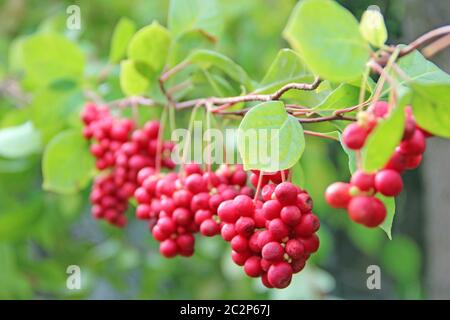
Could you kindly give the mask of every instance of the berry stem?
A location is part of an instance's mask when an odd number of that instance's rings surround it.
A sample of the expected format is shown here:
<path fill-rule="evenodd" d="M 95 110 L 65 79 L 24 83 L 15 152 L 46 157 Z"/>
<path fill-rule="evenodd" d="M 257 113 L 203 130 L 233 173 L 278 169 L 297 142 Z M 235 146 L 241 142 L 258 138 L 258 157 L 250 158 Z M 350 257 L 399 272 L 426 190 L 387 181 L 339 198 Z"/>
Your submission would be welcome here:
<path fill-rule="evenodd" d="M 262 171 L 260 171 L 258 179 L 257 187 L 256 188 L 254 197 L 253 201 L 255 204 L 257 200 L 260 192 L 263 179 L 264 172 Z"/>
<path fill-rule="evenodd" d="M 167 110 L 169 107 L 169 105 L 166 105 L 163 110 L 160 120 L 160 125 L 158 133 L 157 150 L 155 158 L 155 172 L 158 173 L 160 172 L 162 159 L 162 144 L 164 136 L 164 129 L 167 116 Z"/>

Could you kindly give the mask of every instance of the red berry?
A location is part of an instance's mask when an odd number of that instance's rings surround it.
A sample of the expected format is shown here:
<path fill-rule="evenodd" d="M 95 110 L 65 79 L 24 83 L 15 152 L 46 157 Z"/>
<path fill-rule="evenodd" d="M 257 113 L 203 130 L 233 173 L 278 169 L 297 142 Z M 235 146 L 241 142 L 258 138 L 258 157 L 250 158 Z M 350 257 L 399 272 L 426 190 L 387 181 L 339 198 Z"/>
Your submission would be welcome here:
<path fill-rule="evenodd" d="M 260 276 L 262 272 L 261 263 L 261 258 L 260 258 L 256 256 L 253 256 L 248 258 L 245 262 L 244 266 L 244 270 L 247 275 L 251 277 L 258 277 Z"/>
<path fill-rule="evenodd" d="M 271 221 L 270 221 L 268 225 L 268 229 L 273 237 L 278 240 L 282 240 L 283 239 L 289 235 L 289 230 L 288 228 L 281 219 L 277 218 Z"/>
<path fill-rule="evenodd" d="M 264 186 L 261 191 L 261 194 L 264 201 L 269 201 L 272 197 L 272 195 L 276 187 L 276 185 L 272 184 L 268 184 Z"/>
<path fill-rule="evenodd" d="M 279 217 L 281 212 L 282 206 L 278 200 L 269 200 L 263 204 L 262 210 L 264 215 L 265 219 L 270 220 L 274 219 Z"/>
<path fill-rule="evenodd" d="M 293 271 L 291 266 L 286 262 L 278 262 L 272 265 L 271 265 L 267 273 L 268 280 L 271 285 L 276 288 L 283 289 L 281 288 L 285 288 L 290 284 L 292 277 Z"/>
<path fill-rule="evenodd" d="M 218 208 L 217 212 L 219 217 L 223 222 L 232 223 L 236 222 L 236 221 L 239 217 L 239 212 L 237 211 L 235 206 L 233 200 L 227 200 L 223 202 L 222 202 Z"/>
<path fill-rule="evenodd" d="M 389 110 L 389 106 L 387 102 L 383 101 L 378 101 L 371 105 L 368 110 L 372 112 L 377 118 L 383 118 L 388 114 Z"/>
<path fill-rule="evenodd" d="M 318 230 L 319 230 L 320 226 L 320 222 L 317 216 L 311 213 L 309 214 L 302 215 L 302 216 L 299 223 L 295 228 L 295 232 L 296 236 L 301 237 L 308 237 L 310 236 Z"/>
<path fill-rule="evenodd" d="M 293 205 L 296 203 L 297 197 L 297 193 L 298 193 L 297 189 L 292 183 L 288 182 L 283 182 L 276 187 L 274 191 L 277 200 L 283 205 Z"/>
<path fill-rule="evenodd" d="M 237 265 L 242 266 L 245 264 L 246 260 L 250 257 L 250 253 L 246 251 L 241 253 L 237 252 L 233 250 L 231 254 L 232 259 Z"/>
<path fill-rule="evenodd" d="M 248 250 L 248 240 L 244 237 L 238 234 L 239 235 L 234 236 L 232 240 L 230 241 L 231 247 L 233 250 L 239 253 L 242 253 Z"/>
<path fill-rule="evenodd" d="M 343 143 L 350 149 L 355 150 L 359 150 L 364 144 L 368 134 L 368 130 L 361 126 L 357 123 L 353 123 L 349 125 L 348 125 L 345 129 L 342 136 Z"/>
<path fill-rule="evenodd" d="M 212 219 L 207 219 L 201 223 L 200 227 L 200 231 L 202 235 L 210 237 L 216 235 L 220 233 L 220 226 Z"/>
<path fill-rule="evenodd" d="M 175 240 L 171 239 L 169 239 L 162 241 L 160 244 L 160 253 L 164 256 L 168 258 L 175 257 L 178 252 L 177 244 L 176 244 Z"/>
<path fill-rule="evenodd" d="M 177 245 L 182 255 L 183 252 L 188 252 L 193 251 L 195 243 L 195 239 L 193 235 L 188 233 L 186 234 L 178 235 L 177 239 L 176 240 Z"/>
<path fill-rule="evenodd" d="M 178 190 L 173 193 L 173 198 L 175 206 L 178 207 L 190 208 L 192 199 L 193 197 L 192 193 L 187 190 L 181 189 L 182 190 Z"/>
<path fill-rule="evenodd" d="M 355 186 L 360 190 L 363 191 L 367 191 L 371 190 L 374 186 L 374 181 L 375 175 L 370 173 L 367 173 L 361 170 L 358 170 L 353 173 L 350 183 Z"/>
<path fill-rule="evenodd" d="M 251 251 L 255 253 L 260 253 L 261 251 L 261 249 L 258 244 L 258 240 L 259 234 L 263 231 L 259 231 L 254 232 L 249 239 L 248 244 Z"/>
<path fill-rule="evenodd" d="M 241 216 L 245 216 L 248 217 L 253 216 L 255 208 L 253 201 L 249 196 L 242 195 L 238 195 L 235 199 L 234 197 L 233 203 L 236 209 Z"/>
<path fill-rule="evenodd" d="M 134 195 L 135 197 L 137 202 L 141 204 L 148 203 L 150 203 L 151 199 L 149 195 L 145 189 L 141 187 L 137 189 L 136 190 Z"/>
<path fill-rule="evenodd" d="M 284 249 L 279 242 L 274 241 L 268 243 L 263 247 L 261 252 L 262 256 L 265 260 L 272 261 L 279 261 L 283 260 L 285 251 L 284 250 Z"/>
<path fill-rule="evenodd" d="M 221 230 L 221 234 L 222 238 L 226 241 L 231 241 L 236 234 L 237 234 L 235 228 L 234 224 L 228 223 L 226 223 L 222 225 Z"/>
<path fill-rule="evenodd" d="M 269 282 L 267 273 L 266 273 L 262 275 L 261 278 L 263 285 L 268 288 L 273 288 L 273 285 Z"/>
<path fill-rule="evenodd" d="M 257 244 L 261 250 L 267 243 L 274 241 L 275 239 L 272 235 L 270 231 L 266 230 L 264 230 L 260 232 L 257 238 Z"/>
<path fill-rule="evenodd" d="M 151 140 L 156 139 L 158 138 L 160 126 L 159 121 L 153 120 L 155 121 L 150 121 L 144 124 L 144 131 L 149 139 Z"/>
<path fill-rule="evenodd" d="M 247 178 L 247 174 L 245 171 L 241 170 L 238 170 L 234 172 L 231 178 L 231 184 L 234 185 L 244 186 L 246 183 Z"/>
<path fill-rule="evenodd" d="M 386 164 L 384 168 L 387 169 L 391 169 L 401 173 L 404 171 L 407 165 L 407 156 L 401 152 L 400 151 L 398 146 L 396 150 L 394 153 L 391 157 L 387 164 Z"/>
<path fill-rule="evenodd" d="M 185 208 L 178 208 L 174 210 L 172 215 L 175 222 L 179 225 L 183 226 L 187 226 L 192 220 L 192 213 L 188 210 Z"/>
<path fill-rule="evenodd" d="M 339 182 L 335 182 L 328 187 L 325 192 L 325 197 L 327 202 L 331 207 L 338 208 L 346 208 L 351 198 L 349 191 L 350 191 L 351 185 L 348 183 Z"/>
<path fill-rule="evenodd" d="M 368 227 L 375 227 L 381 224 L 384 220 L 386 216 L 386 209 L 384 205 L 378 198 L 367 196 L 357 196 L 352 199 L 349 204 L 348 209 L 349 216 L 352 220 L 356 222 L 364 225 Z"/>
<path fill-rule="evenodd" d="M 305 253 L 309 253 L 308 254 L 316 252 L 318 250 L 320 243 L 318 236 L 316 234 L 312 234 L 310 237 L 306 238 L 301 238 L 301 241 L 304 247 Z"/>
<path fill-rule="evenodd" d="M 311 211 L 313 206 L 313 201 L 309 194 L 304 192 L 303 192 L 299 194 L 298 193 L 296 205 L 300 209 L 302 213 L 307 213 Z"/>
<path fill-rule="evenodd" d="M 417 168 L 420 164 L 422 160 L 423 156 L 421 155 L 412 155 L 406 157 L 406 168 L 410 170 Z"/>
<path fill-rule="evenodd" d="M 400 175 L 397 171 L 389 169 L 385 169 L 380 171 L 376 174 L 375 181 L 375 186 L 378 191 L 382 194 L 386 196 L 397 196 L 402 191 L 403 187 L 403 183 L 402 179 Z"/>
<path fill-rule="evenodd" d="M 306 263 L 306 261 L 303 257 L 301 258 L 292 260 L 292 262 L 290 264 L 292 268 L 294 273 L 297 273 L 301 271 L 304 267 Z"/>
<path fill-rule="evenodd" d="M 253 219 L 249 217 L 241 217 L 236 221 L 235 228 L 236 232 L 241 235 L 247 238 L 251 236 L 253 232 L 255 227 L 255 223 Z"/>
<path fill-rule="evenodd" d="M 291 226 L 296 226 L 299 222 L 301 218 L 301 213 L 297 206 L 286 206 L 281 210 L 280 215 L 281 219 L 286 225 Z"/>
<path fill-rule="evenodd" d="M 188 190 L 194 194 L 198 194 L 198 193 L 207 191 L 207 185 L 200 174 L 196 173 L 194 173 L 186 178 L 185 183 L 185 185 L 187 189 Z"/>
<path fill-rule="evenodd" d="M 261 228 L 265 227 L 265 225 L 267 220 L 265 219 L 264 212 L 262 209 L 256 209 L 255 212 L 254 216 L 255 226 L 257 228 Z"/>
<path fill-rule="evenodd" d="M 304 256 L 303 255 L 305 250 L 303 245 L 302 242 L 296 239 L 290 239 L 286 244 L 285 249 L 286 253 L 293 259 L 299 259 Z"/>
<path fill-rule="evenodd" d="M 204 221 L 211 218 L 212 216 L 212 214 L 210 210 L 200 209 L 201 210 L 197 210 L 195 213 L 194 219 L 195 223 L 199 224 L 199 225 Z"/>
<path fill-rule="evenodd" d="M 193 212 L 196 212 L 197 210 L 204 209 L 209 209 L 209 203 L 210 197 L 209 193 L 205 192 L 200 192 L 202 193 L 195 194 L 192 198 L 190 207 Z"/>
<path fill-rule="evenodd" d="M 413 136 L 408 140 L 402 141 L 399 148 L 400 152 L 401 152 L 407 155 L 416 155 L 423 154 L 426 148 L 426 143 L 424 135 L 420 130 L 415 130 Z"/>

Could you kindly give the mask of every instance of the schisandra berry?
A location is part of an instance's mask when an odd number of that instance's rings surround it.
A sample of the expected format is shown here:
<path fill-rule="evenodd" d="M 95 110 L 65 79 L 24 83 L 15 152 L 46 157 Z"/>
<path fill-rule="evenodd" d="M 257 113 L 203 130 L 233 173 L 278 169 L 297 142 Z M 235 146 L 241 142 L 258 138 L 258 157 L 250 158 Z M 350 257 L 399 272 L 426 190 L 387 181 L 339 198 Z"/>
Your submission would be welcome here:
<path fill-rule="evenodd" d="M 420 130 L 415 130 L 414 133 L 410 139 L 408 140 L 403 141 L 400 145 L 400 152 L 401 152 L 407 155 L 419 155 L 425 152 L 426 147 L 426 143 L 425 138 L 423 134 Z"/>
<path fill-rule="evenodd" d="M 347 208 L 348 204 L 351 200 L 350 191 L 351 185 L 348 183 L 339 182 L 335 182 L 328 187 L 325 192 L 325 197 L 327 202 L 331 207 L 338 208 Z"/>
<path fill-rule="evenodd" d="M 349 217 L 354 221 L 360 224 L 362 224 L 368 227 L 375 227 L 381 224 L 384 220 L 386 216 L 386 209 L 383 203 L 378 198 L 371 196 L 358 196 L 351 199 L 348 208 Z"/>
<path fill-rule="evenodd" d="M 233 201 L 234 206 L 241 216 L 244 216 L 249 217 L 253 215 L 255 208 L 253 201 L 249 196 L 243 195 L 238 195 Z"/>
<path fill-rule="evenodd" d="M 262 273 L 263 271 L 261 267 L 261 258 L 256 256 L 251 256 L 245 261 L 244 266 L 244 270 L 247 275 L 251 277 L 259 277 Z"/>
<path fill-rule="evenodd" d="M 342 138 L 343 142 L 348 148 L 353 150 L 357 150 L 361 149 L 364 144 L 367 137 L 368 133 L 367 129 L 366 129 L 357 123 L 352 123 L 346 127 L 343 133 Z"/>
<path fill-rule="evenodd" d="M 385 169 L 378 172 L 375 177 L 375 186 L 378 192 L 386 196 L 397 196 L 402 191 L 403 187 L 403 183 L 402 179 L 400 175 L 397 171 L 389 169 Z"/>
<path fill-rule="evenodd" d="M 361 170 L 356 170 L 353 174 L 351 178 L 350 183 L 355 186 L 358 187 L 359 190 L 364 191 L 370 191 L 373 187 L 374 189 L 374 181 L 375 175 L 370 173 L 367 173 Z"/>
<path fill-rule="evenodd" d="M 296 203 L 297 197 L 297 188 L 292 183 L 288 182 L 283 182 L 276 187 L 274 191 L 275 196 L 278 201 L 283 205 L 293 205 Z"/>
<path fill-rule="evenodd" d="M 270 261 L 274 262 L 275 261 L 279 261 L 283 260 L 284 254 L 285 253 L 284 249 L 279 242 L 273 241 L 268 243 L 262 248 L 262 257 L 267 260 Z"/>
<path fill-rule="evenodd" d="M 271 265 L 269 269 L 267 274 L 269 283 L 274 287 L 279 289 L 286 288 L 290 283 L 292 278 L 293 272 L 292 267 L 286 262 L 278 262 L 272 265 Z"/>
<path fill-rule="evenodd" d="M 286 225 L 291 226 L 296 226 L 299 222 L 301 218 L 301 213 L 300 209 L 296 206 L 286 206 L 284 207 L 283 207 L 280 213 L 280 217 L 281 219 Z"/>
<path fill-rule="evenodd" d="M 280 215 L 281 209 L 283 208 L 281 204 L 278 200 L 271 200 L 264 202 L 262 209 L 265 219 L 270 220 L 272 220 L 279 217 Z"/>

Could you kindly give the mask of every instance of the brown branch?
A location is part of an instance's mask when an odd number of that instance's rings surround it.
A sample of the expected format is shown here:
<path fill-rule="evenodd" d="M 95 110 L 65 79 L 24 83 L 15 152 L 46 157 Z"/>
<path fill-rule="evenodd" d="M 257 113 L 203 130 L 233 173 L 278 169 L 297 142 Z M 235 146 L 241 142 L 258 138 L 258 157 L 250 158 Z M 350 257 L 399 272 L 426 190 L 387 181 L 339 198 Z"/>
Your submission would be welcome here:
<path fill-rule="evenodd" d="M 402 57 L 410 53 L 429 42 L 430 41 L 443 36 L 450 34 L 450 25 L 447 25 L 430 31 L 424 34 L 415 40 L 405 47 L 400 50 L 399 57 Z"/>
<path fill-rule="evenodd" d="M 433 56 L 439 52 L 450 46 L 450 34 L 441 38 L 430 44 L 423 49 L 422 50 L 423 55 L 427 58 L 429 58 Z"/>
<path fill-rule="evenodd" d="M 329 136 L 325 134 L 318 132 L 307 130 L 303 130 L 304 134 L 308 135 L 313 136 L 324 138 L 330 139 L 335 141 L 339 141 L 340 140 L 334 137 L 330 136 Z"/>

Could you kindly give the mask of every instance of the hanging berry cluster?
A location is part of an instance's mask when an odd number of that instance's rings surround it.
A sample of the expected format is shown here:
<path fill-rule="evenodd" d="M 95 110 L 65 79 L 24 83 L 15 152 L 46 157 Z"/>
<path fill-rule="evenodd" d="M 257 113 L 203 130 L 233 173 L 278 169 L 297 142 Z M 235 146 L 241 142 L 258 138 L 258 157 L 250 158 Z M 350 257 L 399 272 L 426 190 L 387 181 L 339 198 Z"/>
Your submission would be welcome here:
<path fill-rule="evenodd" d="M 312 212 L 312 200 L 308 193 L 287 181 L 289 170 L 270 173 L 252 171 L 248 182 L 248 174 L 241 165 L 220 165 L 214 172 L 208 165 L 208 171 L 195 163 L 187 163 L 180 166 L 179 172 L 162 172 L 156 168 L 159 160 L 161 168 L 174 169 L 175 165 L 169 157 L 174 144 L 160 139 L 160 124 L 156 121 L 147 122 L 142 129 L 137 129 L 131 120 L 113 118 L 108 109 L 88 103 L 81 114 L 85 126 L 83 134 L 89 140 L 93 140 L 90 153 L 97 158 L 97 169 L 101 172 L 94 183 L 91 195 L 93 217 L 102 218 L 121 228 L 126 224 L 125 212 L 132 197 L 136 200 L 136 218 L 147 222 L 153 238 L 159 242 L 161 255 L 170 259 L 178 255 L 188 257 L 194 254 L 196 233 L 208 237 L 219 235 L 230 244 L 232 250 L 231 257 L 236 264 L 243 267 L 246 274 L 251 277 L 259 277 L 267 288 L 285 288 L 291 283 L 292 275 L 301 271 L 310 255 L 318 250 L 319 240 L 316 233 L 320 225 L 318 218 Z"/>
<path fill-rule="evenodd" d="M 396 147 L 395 151 L 383 169 L 373 172 L 365 172 L 360 169 L 354 172 L 349 183 L 337 182 L 330 185 L 325 192 L 326 199 L 330 206 L 337 208 L 343 208 L 347 210 L 351 220 L 367 227 L 376 227 L 383 223 L 386 217 L 386 209 L 382 201 L 376 197 L 378 193 L 387 197 L 394 197 L 399 195 L 403 188 L 403 181 L 401 175 L 405 170 L 412 170 L 419 166 L 426 148 L 426 138 L 431 135 L 417 126 L 410 107 L 406 106 L 405 111 L 406 118 L 403 135 L 400 145 Z M 387 117 L 389 113 L 389 104 L 383 101 L 378 101 L 367 109 L 365 121 L 355 122 L 346 127 L 342 136 L 343 143 L 349 148 L 358 152 L 364 145 L 367 138 L 380 120 Z"/>

